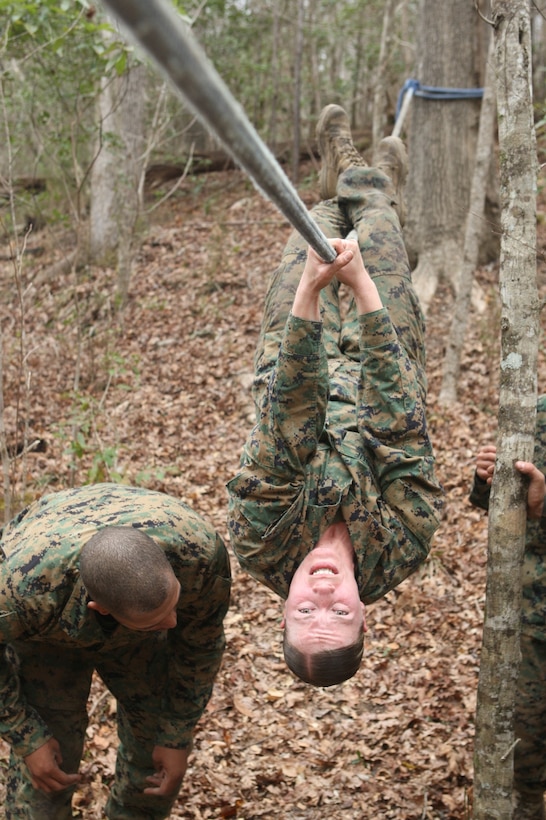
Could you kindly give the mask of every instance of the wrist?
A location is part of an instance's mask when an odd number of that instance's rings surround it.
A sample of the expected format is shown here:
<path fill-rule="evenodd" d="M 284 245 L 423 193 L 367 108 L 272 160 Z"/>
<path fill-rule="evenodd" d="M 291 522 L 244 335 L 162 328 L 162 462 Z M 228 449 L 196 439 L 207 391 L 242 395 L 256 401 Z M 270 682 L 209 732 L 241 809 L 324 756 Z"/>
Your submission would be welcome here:
<path fill-rule="evenodd" d="M 361 315 L 374 312 L 382 309 L 383 305 L 377 289 L 372 282 L 372 287 L 364 291 L 354 291 L 354 297 L 358 313 Z"/>
<path fill-rule="evenodd" d="M 298 288 L 294 300 L 292 307 L 292 314 L 299 318 L 312 321 L 321 321 L 320 310 L 320 290 L 316 291 Z"/>

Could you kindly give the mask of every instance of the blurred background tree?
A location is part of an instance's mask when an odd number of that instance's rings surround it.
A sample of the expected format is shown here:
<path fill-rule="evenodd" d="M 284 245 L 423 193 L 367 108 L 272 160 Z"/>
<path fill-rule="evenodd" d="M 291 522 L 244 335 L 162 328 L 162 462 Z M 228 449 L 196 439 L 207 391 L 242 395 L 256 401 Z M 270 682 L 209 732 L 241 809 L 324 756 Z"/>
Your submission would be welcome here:
<path fill-rule="evenodd" d="M 159 168 L 161 180 L 176 179 L 196 167 L 212 167 L 222 155 L 214 141 L 147 60 L 116 31 L 101 5 L 82 0 L 0 0 L 0 12 L 6 23 L 0 43 L 0 88 L 4 139 L 0 143 L 0 175 L 3 201 L 12 205 L 0 211 L 4 232 L 13 232 L 14 243 L 28 225 L 64 224 L 77 238 L 65 247 L 66 266 L 112 261 L 118 272 L 118 292 L 123 302 L 129 288 L 131 257 L 147 221 L 142 192 Z M 300 155 L 318 164 L 314 131 L 322 105 L 338 101 L 350 114 L 356 145 L 369 159 L 373 142 L 393 131 L 399 92 L 410 76 L 423 83 L 477 86 L 483 82 L 486 48 L 483 20 L 467 0 L 440 8 L 429 0 L 402 0 L 386 3 L 376 0 L 240 0 L 178 0 L 175 4 L 192 26 L 205 51 L 259 133 L 293 178 L 297 173 Z M 411 197 L 407 236 L 414 265 L 430 259 L 431 248 L 459 246 L 467 208 L 480 101 L 456 103 L 415 100 L 405 121 L 402 135 L 408 142 L 412 170 L 408 192 Z M 546 39 L 543 16 L 532 14 L 538 106 L 544 105 L 543 67 L 540 62 Z M 431 231 L 431 190 L 439 174 L 450 180 Z M 439 243 L 434 229 L 440 215 L 449 235 Z M 437 274 L 444 264 L 432 262 Z"/>

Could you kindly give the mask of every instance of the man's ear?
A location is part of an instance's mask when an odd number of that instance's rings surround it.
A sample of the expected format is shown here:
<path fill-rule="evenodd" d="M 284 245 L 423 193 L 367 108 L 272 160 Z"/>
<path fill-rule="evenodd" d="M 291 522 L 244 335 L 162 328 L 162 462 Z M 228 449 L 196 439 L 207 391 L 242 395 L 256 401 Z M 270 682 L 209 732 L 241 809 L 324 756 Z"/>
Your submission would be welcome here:
<path fill-rule="evenodd" d="M 89 609 L 96 611 L 100 614 L 103 615 L 107 615 L 111 614 L 108 610 L 98 604 L 97 602 L 93 601 L 89 601 L 87 605 Z"/>

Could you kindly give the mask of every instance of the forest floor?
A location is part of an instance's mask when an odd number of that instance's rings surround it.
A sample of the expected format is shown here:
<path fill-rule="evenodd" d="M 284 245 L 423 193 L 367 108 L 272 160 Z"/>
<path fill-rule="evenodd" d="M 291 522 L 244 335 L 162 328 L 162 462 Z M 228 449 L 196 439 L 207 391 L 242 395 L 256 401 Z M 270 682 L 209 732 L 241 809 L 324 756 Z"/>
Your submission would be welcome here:
<path fill-rule="evenodd" d="M 341 685 L 320 691 L 295 680 L 282 661 L 279 600 L 242 572 L 233 558 L 233 601 L 225 622 L 228 645 L 212 697 L 196 732 L 194 753 L 172 817 L 196 820 L 215 818 L 304 820 L 461 820 L 470 817 L 473 776 L 473 737 L 485 588 L 487 518 L 468 503 L 475 451 L 482 442 L 494 442 L 498 396 L 500 302 L 497 265 L 477 271 L 487 302 L 486 313 L 470 315 L 457 404 L 448 410 L 438 402 L 444 348 L 455 298 L 445 282 L 438 290 L 427 319 L 429 422 L 446 499 L 445 515 L 430 556 L 420 570 L 379 603 L 369 607 L 365 657 L 358 675 Z M 226 482 L 233 476 L 252 415 L 248 382 L 268 277 L 278 261 L 289 230 L 283 217 L 235 170 L 187 179 L 169 202 L 156 210 L 138 256 L 127 305 L 121 317 L 115 310 L 115 271 L 89 270 L 60 275 L 57 264 L 70 249 L 74 238 L 45 230 L 29 236 L 28 251 L 43 247 L 41 254 L 29 254 L 18 277 L 7 244 L 0 248 L 0 318 L 3 338 L 4 422 L 11 447 L 23 439 L 39 442 L 35 450 L 13 459 L 11 477 L 16 494 L 11 514 L 42 493 L 92 481 L 121 480 L 172 493 L 195 508 L 226 537 Z M 115 702 L 96 679 L 89 704 L 90 722 L 80 788 L 75 797 L 75 817 L 100 819 L 113 773 L 116 750 Z M 539 227 L 539 280 L 542 296 L 546 288 L 546 219 L 543 199 Z M 317 200 L 319 189 L 311 166 L 299 193 L 309 207 Z M 0 806 L 8 758 L 8 746 L 0 744 Z M 540 357 L 539 390 L 546 386 L 546 366 Z"/>

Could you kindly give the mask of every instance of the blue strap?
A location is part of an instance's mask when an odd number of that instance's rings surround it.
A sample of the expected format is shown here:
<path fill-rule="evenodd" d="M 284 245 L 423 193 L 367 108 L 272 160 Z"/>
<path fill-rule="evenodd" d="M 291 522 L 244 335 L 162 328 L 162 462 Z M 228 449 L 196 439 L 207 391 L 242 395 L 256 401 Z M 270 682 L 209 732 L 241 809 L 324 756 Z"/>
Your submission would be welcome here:
<path fill-rule="evenodd" d="M 423 85 L 418 81 L 413 79 L 408 79 L 405 83 L 398 96 L 396 111 L 396 119 L 398 118 L 405 94 L 410 90 L 414 95 L 425 99 L 436 100 L 453 100 L 481 98 L 484 92 L 484 88 L 455 88 L 435 87 Z"/>

